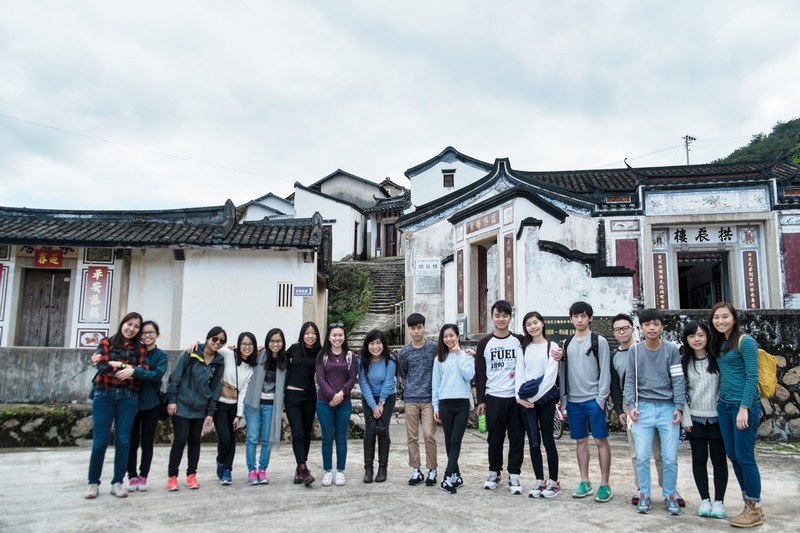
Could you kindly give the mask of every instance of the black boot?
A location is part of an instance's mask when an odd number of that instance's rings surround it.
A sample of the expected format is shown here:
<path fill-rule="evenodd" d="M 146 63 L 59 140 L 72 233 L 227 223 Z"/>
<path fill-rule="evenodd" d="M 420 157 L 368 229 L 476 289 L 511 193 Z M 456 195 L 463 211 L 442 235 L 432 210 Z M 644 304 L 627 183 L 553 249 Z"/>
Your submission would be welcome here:
<path fill-rule="evenodd" d="M 387 470 L 389 451 L 390 439 L 388 435 L 384 436 L 378 437 L 378 461 L 379 465 L 375 479 L 375 482 L 384 482 L 387 478 Z"/>
<path fill-rule="evenodd" d="M 364 464 L 365 472 L 363 480 L 364 483 L 373 483 L 373 474 L 375 451 L 375 437 L 370 438 L 364 437 Z"/>

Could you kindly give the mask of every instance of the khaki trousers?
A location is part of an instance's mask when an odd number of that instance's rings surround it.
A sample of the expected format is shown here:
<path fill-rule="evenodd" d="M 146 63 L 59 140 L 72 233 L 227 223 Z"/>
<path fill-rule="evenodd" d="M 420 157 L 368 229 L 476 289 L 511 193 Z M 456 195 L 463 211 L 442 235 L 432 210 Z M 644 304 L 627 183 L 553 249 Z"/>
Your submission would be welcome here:
<path fill-rule="evenodd" d="M 438 467 L 437 455 L 437 446 L 435 434 L 436 429 L 436 425 L 432 403 L 405 403 L 405 412 L 409 461 L 409 466 L 413 468 L 420 468 L 421 464 L 419 442 L 419 428 L 421 420 L 425 445 L 426 465 L 429 470 L 434 469 Z"/>

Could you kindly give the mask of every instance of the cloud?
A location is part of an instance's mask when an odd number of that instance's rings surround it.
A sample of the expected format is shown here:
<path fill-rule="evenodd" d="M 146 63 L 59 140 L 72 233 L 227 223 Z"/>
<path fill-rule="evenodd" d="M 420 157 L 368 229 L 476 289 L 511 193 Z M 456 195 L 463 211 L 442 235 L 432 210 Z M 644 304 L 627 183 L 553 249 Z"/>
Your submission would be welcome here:
<path fill-rule="evenodd" d="M 159 208 L 222 204 L 227 197 L 239 204 L 268 192 L 290 194 L 294 180 L 309 184 L 339 167 L 376 182 L 388 177 L 404 183 L 403 172 L 449 145 L 480 159 L 510 156 L 513 167 L 529 170 L 622 166 L 624 157 L 637 166 L 685 163 L 682 135 L 693 134 L 692 163 L 707 162 L 723 156 L 780 120 L 794 119 L 800 79 L 793 3 L 733 1 L 646 3 L 629 0 L 609 2 L 418 1 L 387 3 L 361 1 L 235 2 L 145 1 L 129 4 L 94 1 L 0 2 L 6 5 L 0 25 L 0 141 L 0 205 L 88 209 Z"/>

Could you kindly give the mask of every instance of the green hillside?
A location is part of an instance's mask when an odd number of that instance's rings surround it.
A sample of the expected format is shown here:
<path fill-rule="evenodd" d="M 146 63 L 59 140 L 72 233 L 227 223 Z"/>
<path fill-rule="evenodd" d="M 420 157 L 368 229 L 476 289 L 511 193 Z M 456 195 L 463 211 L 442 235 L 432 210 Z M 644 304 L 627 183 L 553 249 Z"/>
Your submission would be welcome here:
<path fill-rule="evenodd" d="M 775 124 L 771 133 L 767 134 L 761 133 L 754 135 L 748 145 L 739 148 L 726 157 L 714 162 L 727 163 L 762 161 L 769 161 L 790 156 L 794 162 L 800 163 L 800 119 L 794 119 L 787 122 L 779 122 Z"/>

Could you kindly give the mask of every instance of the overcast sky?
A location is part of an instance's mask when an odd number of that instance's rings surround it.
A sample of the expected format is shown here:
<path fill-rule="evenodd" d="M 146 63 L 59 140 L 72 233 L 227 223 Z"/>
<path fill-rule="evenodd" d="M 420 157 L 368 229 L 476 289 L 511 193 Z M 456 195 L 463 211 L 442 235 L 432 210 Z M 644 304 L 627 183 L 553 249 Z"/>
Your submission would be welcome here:
<path fill-rule="evenodd" d="M 340 168 L 376 182 L 388 177 L 407 186 L 403 171 L 436 155 L 448 145 L 483 161 L 509 156 L 512 167 L 528 171 L 623 167 L 625 157 L 633 167 L 685 164 L 684 135 L 693 135 L 689 161 L 702 164 L 726 155 L 778 122 L 800 117 L 800 20 L 796 1 L 490 1 L 169 1 L 0 0 L 0 205 L 64 209 L 150 209 L 220 205 L 229 197 L 238 205 L 269 192 L 286 196 L 296 180 L 307 185 Z"/>

